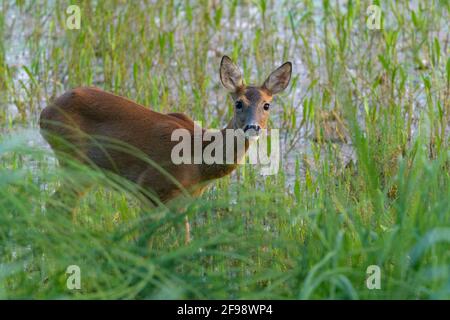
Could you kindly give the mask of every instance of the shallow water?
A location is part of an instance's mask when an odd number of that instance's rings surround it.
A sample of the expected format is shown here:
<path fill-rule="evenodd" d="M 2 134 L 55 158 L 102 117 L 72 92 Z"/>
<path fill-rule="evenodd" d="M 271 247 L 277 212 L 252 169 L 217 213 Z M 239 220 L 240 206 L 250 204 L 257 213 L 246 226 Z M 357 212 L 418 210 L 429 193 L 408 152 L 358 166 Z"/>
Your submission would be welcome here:
<path fill-rule="evenodd" d="M 311 71 L 301 54 L 306 49 L 303 42 L 296 33 L 310 27 L 311 33 L 307 34 L 311 50 L 326 51 L 322 26 L 324 17 L 322 5 L 319 1 L 313 2 L 313 9 L 311 13 L 311 23 L 316 24 L 308 26 L 304 19 L 303 4 L 286 1 L 276 1 L 267 9 L 263 23 L 261 11 L 257 6 L 247 3 L 240 6 L 233 20 L 227 20 L 228 11 L 226 7 L 222 19 L 220 32 L 212 33 L 209 41 L 211 45 L 208 52 L 208 62 L 205 69 L 210 78 L 218 81 L 217 66 L 221 55 L 228 52 L 221 46 L 224 38 L 231 40 L 242 39 L 244 47 L 255 38 L 255 30 L 262 27 L 271 30 L 265 43 L 275 43 L 275 51 L 282 52 L 287 43 L 289 48 L 288 56 L 294 66 L 294 77 L 298 78 L 297 84 L 288 94 L 280 98 L 293 103 L 288 106 L 288 111 L 295 114 L 297 125 L 303 120 L 303 103 L 310 93 L 306 90 L 313 81 Z M 42 33 L 41 38 L 45 49 L 45 41 L 52 41 L 47 33 L 49 28 L 50 14 L 43 14 L 39 22 L 26 10 L 19 10 L 13 1 L 11 2 L 5 15 L 5 35 L 6 63 L 15 70 L 13 81 L 17 100 L 27 104 L 26 88 L 32 80 L 23 67 L 30 69 L 36 54 L 30 50 L 29 40 L 38 23 Z M 272 117 L 272 128 L 280 128 L 282 162 L 281 166 L 288 176 L 287 183 L 291 186 L 295 178 L 295 161 L 305 159 L 309 163 L 314 164 L 311 154 L 312 137 L 314 132 L 314 124 L 310 123 L 298 130 L 284 130 L 283 113 L 278 110 L 276 100 Z M 426 109 L 426 98 L 421 77 L 423 73 L 410 64 L 408 71 L 409 78 L 405 89 L 413 96 L 414 115 L 413 132 L 417 131 L 419 115 Z M 31 110 L 26 109 L 28 120 L 32 128 L 36 128 L 36 120 L 40 110 L 45 107 L 48 102 L 45 97 L 51 96 L 55 89 L 58 95 L 69 88 L 66 83 L 55 88 L 53 82 L 45 86 L 47 91 L 34 101 L 35 109 Z M 162 29 L 179 30 L 175 34 L 175 44 L 181 48 L 185 34 L 179 31 L 186 28 L 185 13 L 181 7 L 181 13 L 172 21 L 155 21 Z M 330 141 L 341 159 L 343 166 L 356 159 L 349 136 L 346 143 L 337 143 L 330 137 Z M 219 116 L 215 110 L 219 110 L 225 103 L 225 92 L 215 83 L 211 83 L 208 90 L 211 94 L 213 107 L 209 110 L 210 116 Z M 10 122 L 22 116 L 17 105 L 11 97 L 3 97 L 0 102 Z M 314 72 L 314 76 L 318 77 L 318 86 L 326 86 L 328 78 L 325 62 L 313 61 L 317 68 Z M 246 66 L 250 73 L 249 78 L 254 79 L 262 77 L 256 57 L 246 57 L 251 64 Z M 442 43 L 447 44 L 449 40 L 448 25 L 443 24 L 434 34 Z M 356 76 L 361 73 L 356 62 L 360 61 L 361 57 L 355 57 L 355 65 L 349 60 L 347 72 Z M 386 10 L 386 28 L 395 28 L 395 20 L 392 11 Z M 360 56 L 371 55 L 369 42 L 360 42 Z M 363 95 L 371 99 L 370 87 L 359 82 L 358 91 Z M 360 125 L 364 126 L 363 115 L 364 107 L 360 99 L 356 106 L 359 110 Z M 410 51 L 404 50 L 399 53 L 399 58 L 411 60 Z M 352 29 L 355 41 L 360 41 L 357 33 L 361 31 L 356 26 Z M 332 109 L 337 96 L 333 96 L 325 108 Z M 406 46 L 407 38 L 400 38 L 398 47 Z M 180 97 L 176 90 L 170 93 L 175 102 Z M 46 3 L 45 10 L 51 10 L 55 2 L 51 1 Z M 346 1 L 338 1 L 342 11 L 346 11 Z M 414 0 L 409 6 L 417 10 L 419 2 Z M 102 77 L 98 77 L 94 82 L 101 86 Z M 290 19 L 296 27 L 292 29 L 289 23 L 284 22 Z M 119 5 L 116 9 L 119 16 L 121 9 Z M 40 142 L 44 147 L 45 143 L 41 138 Z M 331 121 L 330 127 L 337 125 Z M 173 60 L 174 70 L 177 63 Z M 449 124 L 446 133 L 450 132 Z M 448 46 L 442 49 L 448 51 Z M 192 88 L 185 88 L 189 92 Z M 364 16 L 359 19 L 364 21 Z M 301 172 L 305 167 L 301 166 Z"/>

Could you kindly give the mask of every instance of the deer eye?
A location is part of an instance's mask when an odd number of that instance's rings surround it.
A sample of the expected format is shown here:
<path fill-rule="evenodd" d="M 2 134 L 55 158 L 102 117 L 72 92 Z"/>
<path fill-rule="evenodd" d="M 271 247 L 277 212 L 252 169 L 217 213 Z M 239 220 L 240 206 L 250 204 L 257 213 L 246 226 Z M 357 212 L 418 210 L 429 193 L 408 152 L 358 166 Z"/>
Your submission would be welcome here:
<path fill-rule="evenodd" d="M 265 109 L 263 110 L 267 110 L 265 111 L 269 110 L 270 106 L 267 102 L 266 104 L 264 104 L 263 108 Z"/>
<path fill-rule="evenodd" d="M 235 105 L 237 109 L 242 109 L 243 108 L 243 104 L 242 101 L 238 100 L 239 101 L 236 101 Z"/>

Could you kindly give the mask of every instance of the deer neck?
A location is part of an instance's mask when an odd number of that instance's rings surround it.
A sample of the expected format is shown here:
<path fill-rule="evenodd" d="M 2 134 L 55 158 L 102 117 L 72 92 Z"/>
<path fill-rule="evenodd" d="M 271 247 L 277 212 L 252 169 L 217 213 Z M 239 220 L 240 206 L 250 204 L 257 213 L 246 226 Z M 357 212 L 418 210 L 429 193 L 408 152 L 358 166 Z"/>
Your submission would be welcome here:
<path fill-rule="evenodd" d="M 219 131 L 222 137 L 223 145 L 223 161 L 219 163 L 208 164 L 202 163 L 200 169 L 203 182 L 206 181 L 220 178 L 230 174 L 236 169 L 239 164 L 243 159 L 249 147 L 249 143 L 248 139 L 244 139 L 244 148 L 238 148 L 238 144 L 237 137 L 233 136 L 227 138 L 227 130 L 231 130 L 230 133 L 237 129 L 234 118 L 233 118 L 226 127 Z M 212 142 L 206 140 L 203 144 L 203 151 Z M 229 154 L 229 158 L 233 159 L 232 163 L 227 163 L 227 153 Z"/>

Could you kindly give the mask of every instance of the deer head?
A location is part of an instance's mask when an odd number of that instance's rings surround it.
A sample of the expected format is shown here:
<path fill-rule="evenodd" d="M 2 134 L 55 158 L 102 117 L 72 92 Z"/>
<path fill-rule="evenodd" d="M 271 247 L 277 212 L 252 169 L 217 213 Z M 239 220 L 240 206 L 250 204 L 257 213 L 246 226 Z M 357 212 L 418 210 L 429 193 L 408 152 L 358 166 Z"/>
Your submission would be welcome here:
<path fill-rule="evenodd" d="M 292 63 L 286 62 L 270 74 L 261 86 L 248 86 L 244 84 L 241 72 L 228 56 L 223 56 L 220 66 L 220 76 L 223 86 L 230 91 L 232 97 L 235 105 L 232 123 L 234 129 L 242 129 L 248 139 L 258 139 L 261 130 L 266 128 L 273 96 L 283 91 L 288 85 L 291 77 L 292 69 Z"/>

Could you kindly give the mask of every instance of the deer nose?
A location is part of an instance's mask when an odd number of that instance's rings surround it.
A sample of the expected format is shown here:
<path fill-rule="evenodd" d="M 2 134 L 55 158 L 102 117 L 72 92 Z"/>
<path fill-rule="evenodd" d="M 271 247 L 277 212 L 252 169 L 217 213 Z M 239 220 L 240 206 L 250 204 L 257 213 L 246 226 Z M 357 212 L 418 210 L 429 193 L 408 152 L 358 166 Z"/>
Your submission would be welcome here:
<path fill-rule="evenodd" d="M 255 133 L 259 133 L 260 127 L 259 125 L 255 124 L 247 124 L 244 128 L 244 132 L 245 132 L 251 129 L 254 130 Z"/>

